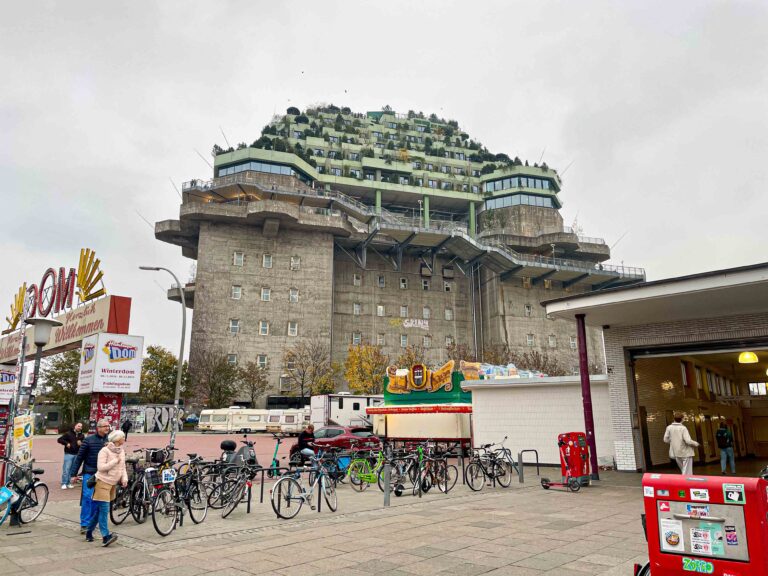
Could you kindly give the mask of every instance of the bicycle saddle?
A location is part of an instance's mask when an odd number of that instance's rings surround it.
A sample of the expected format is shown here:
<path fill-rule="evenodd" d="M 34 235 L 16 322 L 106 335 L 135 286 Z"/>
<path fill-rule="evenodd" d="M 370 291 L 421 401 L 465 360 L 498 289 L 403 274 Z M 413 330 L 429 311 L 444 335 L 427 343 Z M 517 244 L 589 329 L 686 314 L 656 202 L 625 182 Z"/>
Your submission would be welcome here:
<path fill-rule="evenodd" d="M 139 462 L 140 458 L 137 456 L 126 456 L 125 460 L 126 464 L 131 463 L 133 463 L 134 464 Z"/>
<path fill-rule="evenodd" d="M 197 458 L 197 453 L 187 453 L 187 455 L 190 459 L 194 459 Z"/>
<path fill-rule="evenodd" d="M 41 475 L 44 474 L 45 471 L 42 469 L 36 468 L 31 470 L 33 474 L 37 475 Z"/>

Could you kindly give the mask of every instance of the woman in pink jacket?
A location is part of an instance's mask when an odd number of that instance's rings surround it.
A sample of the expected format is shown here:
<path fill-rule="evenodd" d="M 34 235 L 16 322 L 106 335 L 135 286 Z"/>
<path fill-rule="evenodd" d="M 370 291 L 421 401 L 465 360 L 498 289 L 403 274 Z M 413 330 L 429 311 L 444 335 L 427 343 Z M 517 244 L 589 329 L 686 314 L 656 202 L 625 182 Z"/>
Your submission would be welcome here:
<path fill-rule="evenodd" d="M 120 429 L 109 433 L 108 442 L 99 452 L 96 476 L 96 484 L 93 495 L 94 512 L 86 531 L 86 541 L 93 542 L 93 530 L 98 522 L 104 547 L 108 546 L 117 540 L 117 536 L 109 532 L 108 526 L 110 502 L 114 498 L 118 482 L 125 488 L 128 480 L 123 445 L 125 441 L 125 435 Z"/>

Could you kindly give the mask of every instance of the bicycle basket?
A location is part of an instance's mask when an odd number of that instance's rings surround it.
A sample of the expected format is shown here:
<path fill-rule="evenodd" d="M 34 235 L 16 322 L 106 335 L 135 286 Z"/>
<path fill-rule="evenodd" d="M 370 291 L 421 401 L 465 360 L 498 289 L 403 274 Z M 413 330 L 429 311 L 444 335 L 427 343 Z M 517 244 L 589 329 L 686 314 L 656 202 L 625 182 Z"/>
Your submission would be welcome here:
<path fill-rule="evenodd" d="M 339 470 L 346 470 L 349 466 L 351 462 L 351 457 L 347 456 L 340 456 L 338 459 L 338 466 Z"/>
<path fill-rule="evenodd" d="M 158 486 L 162 485 L 161 477 L 156 468 L 146 468 L 145 472 L 147 479 L 149 485 L 154 486 Z"/>
<path fill-rule="evenodd" d="M 166 455 L 165 450 L 161 449 L 147 449 L 147 461 L 153 464 L 162 464 L 166 459 Z"/>
<path fill-rule="evenodd" d="M 32 472 L 31 467 L 27 466 L 14 465 L 12 470 L 9 476 L 9 479 L 16 484 L 20 485 L 24 485 L 29 484 L 33 482 L 33 476 Z"/>
<path fill-rule="evenodd" d="M 4 505 L 5 503 L 10 501 L 11 504 L 15 503 L 18 500 L 19 496 L 16 492 L 7 487 L 2 487 L 0 490 L 0 505 Z"/>

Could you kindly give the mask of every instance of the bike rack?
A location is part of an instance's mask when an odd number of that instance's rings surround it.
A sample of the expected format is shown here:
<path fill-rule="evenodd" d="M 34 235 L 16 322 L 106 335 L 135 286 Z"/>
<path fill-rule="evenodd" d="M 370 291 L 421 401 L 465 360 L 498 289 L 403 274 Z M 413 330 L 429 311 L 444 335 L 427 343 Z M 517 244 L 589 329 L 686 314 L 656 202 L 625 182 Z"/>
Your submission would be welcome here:
<path fill-rule="evenodd" d="M 537 476 L 540 476 L 540 470 L 538 450 L 534 449 L 526 449 L 518 452 L 518 463 L 519 483 L 524 483 L 524 468 L 523 453 L 534 453 L 536 457 Z"/>

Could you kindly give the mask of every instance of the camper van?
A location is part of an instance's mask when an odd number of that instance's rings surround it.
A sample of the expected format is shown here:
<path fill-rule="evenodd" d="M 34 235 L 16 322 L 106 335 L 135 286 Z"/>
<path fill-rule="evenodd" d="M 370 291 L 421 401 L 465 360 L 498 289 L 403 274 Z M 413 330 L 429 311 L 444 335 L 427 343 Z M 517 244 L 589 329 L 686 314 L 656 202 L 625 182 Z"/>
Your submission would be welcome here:
<path fill-rule="evenodd" d="M 232 407 L 221 409 L 206 409 L 201 412 L 197 428 L 200 432 L 247 433 L 267 431 L 268 410 L 260 409 L 249 409 L 238 407 Z"/>
<path fill-rule="evenodd" d="M 266 431 L 271 433 L 294 434 L 298 435 L 310 422 L 310 410 L 306 408 L 304 409 L 283 409 L 285 410 L 274 409 L 268 411 L 268 418 L 266 426 Z"/>
<path fill-rule="evenodd" d="M 370 427 L 372 423 L 366 412 L 367 407 L 383 405 L 383 395 L 353 395 L 349 393 L 339 393 L 334 394 L 311 396 L 311 422 L 318 428 L 328 425 L 335 425 L 351 427 Z"/>

